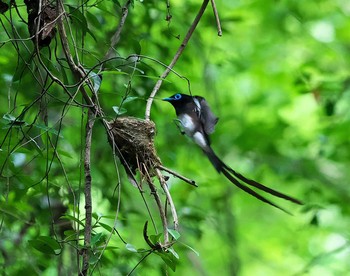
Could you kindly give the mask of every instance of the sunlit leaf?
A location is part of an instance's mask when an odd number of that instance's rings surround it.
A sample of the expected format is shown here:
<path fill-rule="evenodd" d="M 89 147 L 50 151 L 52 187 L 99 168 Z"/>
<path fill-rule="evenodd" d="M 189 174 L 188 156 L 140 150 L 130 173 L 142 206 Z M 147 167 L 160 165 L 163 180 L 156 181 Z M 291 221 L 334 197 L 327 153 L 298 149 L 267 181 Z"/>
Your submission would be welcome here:
<path fill-rule="evenodd" d="M 198 256 L 199 256 L 199 252 L 195 250 L 195 249 L 188 245 L 183 243 L 181 243 L 181 244 L 189 249 L 193 252 Z"/>
<path fill-rule="evenodd" d="M 179 256 L 175 250 L 171 247 L 171 248 L 166 249 L 177 259 L 179 259 Z"/>
<path fill-rule="evenodd" d="M 112 232 L 113 230 L 114 229 L 110 226 L 104 223 L 100 222 L 99 221 L 99 225 L 103 227 L 103 228 L 109 232 Z"/>
<path fill-rule="evenodd" d="M 126 103 L 134 101 L 140 98 L 138 97 L 128 96 L 127 98 L 123 100 L 123 103 Z"/>
<path fill-rule="evenodd" d="M 180 233 L 173 229 L 169 229 L 169 227 L 167 230 L 170 235 L 176 240 L 178 240 L 181 235 L 180 234 Z"/>
<path fill-rule="evenodd" d="M 125 246 L 127 250 L 131 251 L 132 252 L 138 252 L 138 250 L 131 244 L 127 243 Z"/>
<path fill-rule="evenodd" d="M 99 90 L 101 85 L 102 80 L 100 76 L 97 74 L 91 71 L 89 74 L 90 79 L 93 81 L 94 85 L 93 89 L 96 94 Z"/>
<path fill-rule="evenodd" d="M 124 108 L 123 107 L 121 108 L 118 106 L 114 106 L 112 107 L 114 111 L 117 115 L 121 115 L 127 112 L 128 111 Z"/>

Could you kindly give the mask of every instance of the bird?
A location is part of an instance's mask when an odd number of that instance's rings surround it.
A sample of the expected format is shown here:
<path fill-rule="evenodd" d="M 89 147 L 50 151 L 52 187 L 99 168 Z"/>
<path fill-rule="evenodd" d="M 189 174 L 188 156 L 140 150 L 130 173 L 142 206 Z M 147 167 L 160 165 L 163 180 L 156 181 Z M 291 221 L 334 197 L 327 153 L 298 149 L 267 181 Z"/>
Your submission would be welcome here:
<path fill-rule="evenodd" d="M 215 131 L 215 127 L 219 119 L 213 114 L 207 101 L 202 96 L 195 96 L 178 93 L 169 97 L 161 99 L 170 103 L 174 107 L 177 117 L 176 122 L 182 133 L 191 138 L 202 150 L 218 173 L 222 173 L 230 182 L 245 192 L 256 198 L 289 214 L 289 212 L 265 197 L 261 195 L 247 185 L 272 195 L 292 202 L 296 204 L 303 205 L 301 201 L 295 198 L 268 187 L 254 180 L 247 178 L 224 163 L 217 155 L 212 148 L 209 136 L 211 134 Z"/>

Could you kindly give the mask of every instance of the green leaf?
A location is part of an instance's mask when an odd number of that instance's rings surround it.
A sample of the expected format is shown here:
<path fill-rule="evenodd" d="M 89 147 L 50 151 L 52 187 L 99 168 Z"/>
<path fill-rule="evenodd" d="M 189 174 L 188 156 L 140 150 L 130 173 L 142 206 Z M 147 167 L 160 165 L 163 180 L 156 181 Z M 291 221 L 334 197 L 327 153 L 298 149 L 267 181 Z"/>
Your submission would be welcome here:
<path fill-rule="evenodd" d="M 195 250 L 195 249 L 188 245 L 183 243 L 181 243 L 181 244 L 189 249 L 193 252 L 198 256 L 199 256 L 199 252 Z"/>
<path fill-rule="evenodd" d="M 29 71 L 30 73 L 29 67 L 31 66 L 33 59 L 32 60 L 33 55 L 31 52 L 25 51 L 26 52 L 22 53 L 16 68 L 16 70 L 13 76 L 12 81 L 14 82 L 18 81 L 23 78 Z"/>
<path fill-rule="evenodd" d="M 167 229 L 168 233 L 176 240 L 178 240 L 180 237 L 181 236 L 180 233 L 173 229 Z"/>
<path fill-rule="evenodd" d="M 79 28 L 82 32 L 83 36 L 85 36 L 87 31 L 88 31 L 88 27 L 87 22 L 85 16 L 81 13 L 79 9 L 73 6 L 69 5 L 68 5 L 70 16 L 71 19 L 74 25 L 76 22 L 77 28 L 76 27 L 77 31 Z"/>
<path fill-rule="evenodd" d="M 44 131 L 55 135 L 61 137 L 59 138 L 64 138 L 60 135 L 59 135 L 58 131 L 55 129 L 51 127 L 46 126 L 41 124 L 34 124 L 35 127 Z"/>
<path fill-rule="evenodd" d="M 127 250 L 131 251 L 132 252 L 138 252 L 138 250 L 131 244 L 127 243 L 125 246 Z"/>
<path fill-rule="evenodd" d="M 177 259 L 179 259 L 179 256 L 175 250 L 171 247 L 172 248 L 168 248 L 168 251 Z"/>
<path fill-rule="evenodd" d="M 173 254 L 168 253 L 164 252 L 154 252 L 159 256 L 160 256 L 166 265 L 169 266 L 175 273 L 177 263 L 178 261 Z"/>
<path fill-rule="evenodd" d="M 134 101 L 138 99 L 139 99 L 139 97 L 135 97 L 131 96 L 129 97 L 128 97 L 122 101 L 124 102 L 122 103 L 126 103 Z"/>
<path fill-rule="evenodd" d="M 159 243 L 160 239 L 160 238 L 162 235 L 162 233 L 160 233 L 156 235 L 150 235 L 149 238 L 152 242 L 154 244 L 155 244 Z"/>
<path fill-rule="evenodd" d="M 121 6 L 118 0 L 112 0 L 113 2 L 114 3 L 119 7 L 121 8 Z"/>
<path fill-rule="evenodd" d="M 77 236 L 77 232 L 73 230 L 68 230 L 64 231 L 64 233 L 65 239 L 72 238 L 72 237 L 76 238 Z"/>
<path fill-rule="evenodd" d="M 4 114 L 2 118 L 3 118 L 3 120 L 7 121 L 11 126 L 8 127 L 23 125 L 27 123 L 23 120 L 21 120 L 24 115 L 24 112 L 22 116 L 17 118 L 10 114 L 6 113 L 7 114 Z"/>
<path fill-rule="evenodd" d="M 8 113 L 7 113 L 3 115 L 3 119 L 5 119 L 7 121 L 11 122 L 15 120 L 17 118 L 12 115 Z"/>
<path fill-rule="evenodd" d="M 89 258 L 89 264 L 93 265 L 94 264 L 99 260 L 97 253 L 96 255 L 92 254 L 91 254 Z"/>
<path fill-rule="evenodd" d="M 95 220 L 99 220 L 102 216 L 99 214 L 95 212 L 94 213 L 93 211 L 92 216 Z"/>
<path fill-rule="evenodd" d="M 121 115 L 127 112 L 127 111 L 126 109 L 122 107 L 123 108 L 119 108 L 118 106 L 114 106 L 112 107 L 114 111 L 117 115 Z"/>
<path fill-rule="evenodd" d="M 65 157 L 70 158 L 72 159 L 73 157 L 72 153 L 64 150 L 63 149 L 59 149 L 58 152 L 58 154 Z"/>
<path fill-rule="evenodd" d="M 112 70 L 108 71 L 104 71 L 100 73 L 103 75 L 129 75 L 129 74 L 123 71 L 117 70 Z"/>
<path fill-rule="evenodd" d="M 113 230 L 114 229 L 110 226 L 104 223 L 99 222 L 98 224 L 102 227 L 109 232 L 112 232 Z"/>
<path fill-rule="evenodd" d="M 6 202 L 1 202 L 0 205 L 0 209 L 1 213 L 12 217 L 19 221 L 23 221 L 24 222 L 26 221 L 26 217 L 25 214 L 18 210 L 16 207 L 9 204 L 4 203 Z"/>
<path fill-rule="evenodd" d="M 89 23 L 91 23 L 92 26 L 96 28 L 100 28 L 101 27 L 101 23 L 98 19 L 96 15 L 88 11 L 85 11 L 86 16 Z"/>
<path fill-rule="evenodd" d="M 70 215 L 64 215 L 59 218 L 64 218 L 69 220 L 77 222 L 80 226 L 85 227 L 85 225 L 78 219 Z"/>
<path fill-rule="evenodd" d="M 40 236 L 36 239 L 30 240 L 28 242 L 30 246 L 43 253 L 47 254 L 51 254 L 55 255 L 59 253 L 61 250 L 60 244 L 54 239 L 48 236 Z"/>
<path fill-rule="evenodd" d="M 90 79 L 93 81 L 94 85 L 93 89 L 96 94 L 99 90 L 101 85 L 102 79 L 99 75 L 91 71 L 89 74 Z"/>
<path fill-rule="evenodd" d="M 100 241 L 103 236 L 103 235 L 102 233 L 98 233 L 94 235 L 93 235 L 91 239 L 91 245 L 93 246 Z"/>
<path fill-rule="evenodd" d="M 112 250 L 119 249 L 119 247 L 115 246 L 108 246 L 103 249 L 108 250 Z"/>
<path fill-rule="evenodd" d="M 141 46 L 138 40 L 132 39 L 132 45 L 134 50 L 137 55 L 140 55 L 141 53 Z"/>

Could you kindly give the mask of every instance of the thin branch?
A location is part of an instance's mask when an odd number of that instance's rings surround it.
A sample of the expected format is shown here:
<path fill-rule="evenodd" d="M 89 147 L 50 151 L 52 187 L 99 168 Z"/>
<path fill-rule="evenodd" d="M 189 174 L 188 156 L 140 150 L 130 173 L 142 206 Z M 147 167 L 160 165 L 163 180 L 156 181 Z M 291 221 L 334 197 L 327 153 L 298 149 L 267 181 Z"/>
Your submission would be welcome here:
<path fill-rule="evenodd" d="M 159 89 L 163 81 L 168 75 L 180 57 L 188 43 L 205 10 L 208 4 L 209 0 L 204 0 L 197 15 L 189 29 L 184 39 L 171 62 L 160 77 L 160 78 L 155 85 L 147 101 L 145 115 L 145 119 L 148 120 L 150 119 L 151 108 L 153 101 L 153 100 Z"/>
<path fill-rule="evenodd" d="M 128 0 L 122 8 L 122 14 L 121 19 L 117 27 L 116 31 L 113 35 L 111 39 L 111 44 L 109 49 L 104 58 L 104 60 L 110 59 L 113 55 L 114 50 L 117 43 L 119 42 L 121 33 L 127 17 L 128 15 L 128 9 L 132 1 Z M 102 65 L 101 71 L 103 71 L 104 62 Z"/>
<path fill-rule="evenodd" d="M 144 168 L 145 173 L 146 171 L 147 182 L 150 188 L 151 192 L 151 193 L 154 197 L 159 211 L 163 227 L 164 237 L 164 244 L 166 247 L 169 243 L 169 235 L 167 230 L 168 228 L 167 220 L 166 216 L 162 203 L 158 194 L 155 186 L 152 181 L 151 177 L 149 176 L 148 171 L 145 165 L 146 164 L 143 164 Z"/>
<path fill-rule="evenodd" d="M 91 186 L 92 181 L 90 164 L 91 160 L 91 149 L 92 129 L 94 124 L 95 118 L 95 113 L 94 115 L 90 108 L 88 112 L 88 117 L 86 125 L 86 130 L 85 153 L 84 161 L 85 183 L 85 219 L 84 242 L 84 248 L 82 252 L 83 262 L 81 274 L 83 275 L 87 275 L 89 266 L 90 245 L 91 239 L 92 223 L 91 225 L 92 219 L 92 209 Z"/>
<path fill-rule="evenodd" d="M 67 35 L 64 26 L 62 17 L 66 15 L 62 1 L 63 0 L 56 0 L 57 4 L 56 5 L 58 19 L 57 24 L 60 36 L 60 40 L 62 45 L 62 49 L 64 53 L 70 68 L 78 80 L 85 79 L 86 74 L 84 71 L 84 69 L 77 65 L 76 65 L 70 52 Z M 103 117 L 102 111 L 98 109 L 89 96 L 85 89 L 83 85 L 80 86 L 80 91 L 84 99 L 88 105 L 92 108 L 96 110 L 98 117 Z M 94 92 L 93 87 L 90 82 L 86 81 L 91 91 Z"/>
<path fill-rule="evenodd" d="M 185 177 L 172 170 L 161 165 L 158 165 L 157 167 L 162 170 L 167 172 L 179 178 L 185 182 L 193 186 L 198 187 L 198 186 L 195 182 L 195 181 Z"/>
<path fill-rule="evenodd" d="M 175 206 L 165 180 L 164 177 L 159 169 L 156 169 L 156 172 L 160 183 L 162 188 L 165 193 L 167 200 L 169 203 L 173 219 L 174 225 L 175 230 L 178 230 L 178 224 L 179 226 L 178 218 Z"/>
<path fill-rule="evenodd" d="M 153 251 L 149 251 L 147 254 L 142 257 L 139 261 L 127 275 L 127 276 L 131 275 L 142 262 L 149 256 L 153 253 Z"/>
<path fill-rule="evenodd" d="M 215 0 L 211 0 L 211 3 L 213 10 L 216 21 L 218 32 L 218 36 L 222 36 L 222 32 L 221 25 L 218 13 L 216 6 Z"/>

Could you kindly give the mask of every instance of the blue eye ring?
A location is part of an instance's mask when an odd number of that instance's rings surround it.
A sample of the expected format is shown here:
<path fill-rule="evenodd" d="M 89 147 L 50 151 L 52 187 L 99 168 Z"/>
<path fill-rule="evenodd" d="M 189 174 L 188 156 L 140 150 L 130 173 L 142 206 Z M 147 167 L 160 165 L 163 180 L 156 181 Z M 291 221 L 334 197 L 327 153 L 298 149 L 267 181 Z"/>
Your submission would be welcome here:
<path fill-rule="evenodd" d="M 177 100 L 181 99 L 182 95 L 181 97 L 181 94 L 176 94 L 174 97 L 175 100 Z"/>

